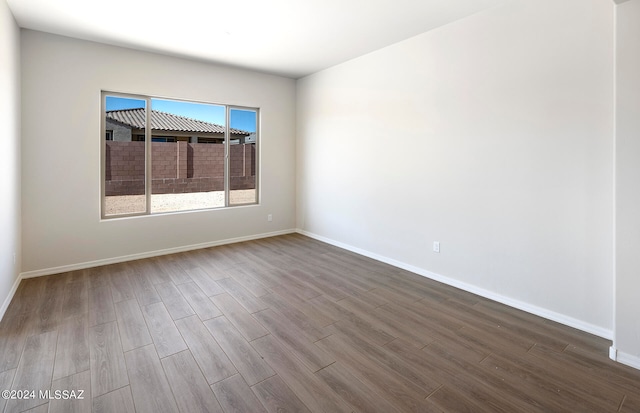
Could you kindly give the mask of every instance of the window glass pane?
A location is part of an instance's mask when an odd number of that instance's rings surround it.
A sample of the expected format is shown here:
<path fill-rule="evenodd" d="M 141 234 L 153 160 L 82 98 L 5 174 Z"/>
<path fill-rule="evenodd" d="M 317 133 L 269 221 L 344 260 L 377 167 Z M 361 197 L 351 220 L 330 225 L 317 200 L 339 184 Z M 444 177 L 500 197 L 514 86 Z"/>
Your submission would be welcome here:
<path fill-rule="evenodd" d="M 151 188 L 151 213 L 156 213 L 221 207 L 225 207 L 224 190 L 224 156 L 225 106 L 161 99 L 152 99 L 151 125 L 152 129 L 151 158 L 152 183 Z"/>
<path fill-rule="evenodd" d="M 144 136 L 145 132 L 146 104 L 145 100 L 111 96 L 105 96 L 105 135 L 103 139 L 104 145 L 104 208 L 103 215 L 108 216 L 146 212 L 145 177 L 145 143 L 137 139 L 140 135 Z"/>
<path fill-rule="evenodd" d="M 257 111 L 248 109 L 231 108 L 229 113 L 230 125 L 229 170 L 229 204 L 233 205 L 257 203 L 257 184 L 256 180 L 257 156 L 256 148 L 257 142 Z"/>

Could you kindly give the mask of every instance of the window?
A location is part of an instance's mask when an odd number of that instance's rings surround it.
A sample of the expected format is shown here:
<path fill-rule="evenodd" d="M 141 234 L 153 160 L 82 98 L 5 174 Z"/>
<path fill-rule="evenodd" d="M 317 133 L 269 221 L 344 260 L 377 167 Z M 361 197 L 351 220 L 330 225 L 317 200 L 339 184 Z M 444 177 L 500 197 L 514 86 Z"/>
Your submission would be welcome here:
<path fill-rule="evenodd" d="M 258 109 L 225 105 L 153 98 L 147 96 L 102 92 L 102 105 L 102 144 L 102 203 L 101 214 L 104 218 L 217 208 L 258 203 L 257 175 L 258 167 Z"/>

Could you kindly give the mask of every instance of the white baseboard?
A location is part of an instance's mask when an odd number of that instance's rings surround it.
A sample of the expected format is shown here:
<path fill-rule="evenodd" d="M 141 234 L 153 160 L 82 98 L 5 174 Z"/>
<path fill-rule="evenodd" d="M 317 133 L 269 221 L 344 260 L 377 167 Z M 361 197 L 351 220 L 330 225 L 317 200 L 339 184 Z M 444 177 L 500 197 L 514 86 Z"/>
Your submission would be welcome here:
<path fill-rule="evenodd" d="M 30 278 L 61 273 L 112 264 L 159 256 L 200 249 L 229 244 L 288 234 L 296 232 L 294 229 L 284 230 L 227 239 L 210 242 L 153 251 L 109 258 L 86 262 L 24 272 L 20 274 L 20 279 Z"/>
<path fill-rule="evenodd" d="M 613 340 L 613 331 L 608 329 L 543 308 L 502 295 L 455 279 L 438 274 L 383 256 L 312 233 L 299 229 L 296 231 L 301 234 L 373 259 L 414 273 L 425 277 L 501 303 L 509 306 L 580 330 L 609 340 Z"/>
<path fill-rule="evenodd" d="M 0 310 L 0 321 L 2 320 L 13 298 L 22 279 L 22 275 L 18 275 L 18 276 L 14 282 L 14 283 Z"/>
<path fill-rule="evenodd" d="M 629 354 L 616 349 L 612 346 L 610 349 L 610 358 L 615 361 L 633 368 L 640 370 L 640 357 Z"/>

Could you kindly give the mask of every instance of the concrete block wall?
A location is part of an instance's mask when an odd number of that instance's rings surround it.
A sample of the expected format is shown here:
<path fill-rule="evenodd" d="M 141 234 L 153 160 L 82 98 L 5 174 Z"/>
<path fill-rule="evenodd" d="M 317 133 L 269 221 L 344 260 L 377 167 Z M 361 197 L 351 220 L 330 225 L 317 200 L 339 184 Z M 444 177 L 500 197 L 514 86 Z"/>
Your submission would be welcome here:
<path fill-rule="evenodd" d="M 156 194 L 219 191 L 224 190 L 224 146 L 217 144 L 195 144 L 184 142 L 170 143 L 152 142 L 152 193 Z M 144 142 L 128 142 L 106 141 L 105 196 L 128 195 L 140 195 L 145 193 Z M 256 145 L 246 144 L 230 146 L 230 189 L 255 189 Z"/>

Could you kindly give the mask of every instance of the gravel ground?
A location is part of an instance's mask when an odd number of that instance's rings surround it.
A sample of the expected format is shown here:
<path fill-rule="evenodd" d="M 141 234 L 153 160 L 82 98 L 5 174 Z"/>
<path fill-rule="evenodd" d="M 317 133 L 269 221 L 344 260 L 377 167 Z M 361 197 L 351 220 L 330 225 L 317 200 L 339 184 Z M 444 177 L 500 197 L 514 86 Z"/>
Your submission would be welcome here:
<path fill-rule="evenodd" d="M 224 207 L 224 191 L 213 191 L 211 192 L 185 193 L 183 194 L 160 194 L 151 196 L 151 212 L 156 213 L 172 211 L 179 211 L 209 208 Z M 106 215 L 113 215 L 127 213 L 144 212 L 145 208 L 145 195 L 129 195 L 127 196 L 112 196 L 106 197 Z M 238 190 L 230 192 L 230 200 L 232 204 L 252 203 L 255 199 L 255 190 Z"/>

